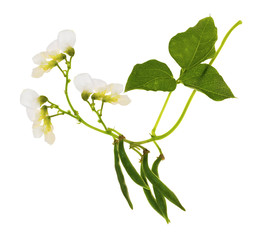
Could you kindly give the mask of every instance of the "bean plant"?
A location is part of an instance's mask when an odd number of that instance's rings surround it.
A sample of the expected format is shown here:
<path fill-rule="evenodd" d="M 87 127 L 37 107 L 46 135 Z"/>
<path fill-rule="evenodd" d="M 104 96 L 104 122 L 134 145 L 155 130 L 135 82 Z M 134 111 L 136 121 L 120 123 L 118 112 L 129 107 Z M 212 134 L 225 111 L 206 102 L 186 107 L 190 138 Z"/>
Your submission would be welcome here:
<path fill-rule="evenodd" d="M 217 38 L 217 30 L 212 17 L 203 18 L 193 27 L 172 37 L 169 43 L 169 53 L 181 69 L 179 78 L 174 78 L 168 66 L 164 63 L 154 59 L 135 65 L 127 80 L 126 86 L 116 83 L 107 83 L 102 80 L 93 78 L 87 73 L 81 73 L 75 76 L 73 80 L 69 77 L 75 52 L 74 46 L 76 41 L 76 34 L 70 30 L 59 31 L 58 38 L 48 45 L 47 49 L 35 55 L 32 61 L 37 65 L 32 72 L 32 77 L 38 78 L 54 69 L 58 69 L 65 80 L 64 92 L 69 108 L 64 109 L 48 97 L 37 93 L 31 89 L 24 89 L 20 97 L 20 103 L 25 106 L 29 119 L 33 122 L 32 127 L 34 137 L 40 137 L 44 135 L 45 141 L 49 144 L 53 144 L 55 140 L 52 122 L 53 118 L 64 115 L 72 118 L 77 122 L 93 130 L 112 138 L 114 146 L 114 163 L 116 175 L 123 195 L 132 210 L 133 206 L 127 187 L 124 174 L 129 176 L 143 191 L 151 207 L 169 223 L 166 200 L 169 201 L 185 212 L 185 209 L 175 194 L 161 179 L 158 172 L 159 164 L 164 160 L 164 155 L 158 141 L 167 137 L 177 128 L 183 119 L 192 100 L 197 91 L 206 95 L 214 101 L 220 101 L 230 98 L 234 98 L 234 95 L 219 73 L 212 65 L 225 43 L 231 32 L 243 22 L 238 21 L 226 34 L 216 51 L 215 45 Z M 163 91 L 168 93 L 159 115 L 153 127 L 149 138 L 139 141 L 133 141 L 115 128 L 111 128 L 102 118 L 105 103 L 118 104 L 124 106 L 130 104 L 130 99 L 127 95 L 121 93 L 139 89 L 149 91 Z M 179 118 L 169 130 L 162 134 L 156 134 L 157 128 L 171 95 L 179 85 L 193 89 Z M 73 104 L 69 95 L 69 85 L 71 80 L 80 93 L 83 101 L 97 117 L 97 121 L 95 125 L 84 120 L 77 108 Z M 151 167 L 148 162 L 149 150 L 143 145 L 153 142 L 158 150 L 159 154 Z M 136 169 L 125 151 L 126 145 L 137 154 L 140 165 L 140 170 Z"/>

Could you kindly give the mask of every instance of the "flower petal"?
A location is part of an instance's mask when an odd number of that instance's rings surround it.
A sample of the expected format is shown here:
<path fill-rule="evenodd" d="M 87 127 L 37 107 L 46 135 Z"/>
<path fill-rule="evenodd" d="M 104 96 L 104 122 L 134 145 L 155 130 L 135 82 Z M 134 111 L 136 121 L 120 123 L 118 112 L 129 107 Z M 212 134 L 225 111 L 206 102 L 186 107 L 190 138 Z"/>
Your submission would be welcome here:
<path fill-rule="evenodd" d="M 55 136 L 53 132 L 51 131 L 47 132 L 45 135 L 44 133 L 45 140 L 48 144 L 52 145 L 53 144 L 55 140 Z"/>
<path fill-rule="evenodd" d="M 35 68 L 32 70 L 32 77 L 35 78 L 39 78 L 43 76 L 43 75 L 46 71 L 42 68 L 39 66 Z"/>
<path fill-rule="evenodd" d="M 75 87 L 82 93 L 83 91 L 87 91 L 92 93 L 94 88 L 94 84 L 93 80 L 89 74 L 87 73 L 83 73 L 76 76 L 75 75 L 74 81 Z"/>
<path fill-rule="evenodd" d="M 29 108 L 27 107 L 26 109 L 27 115 L 30 120 L 34 122 L 37 118 L 37 114 L 38 115 L 40 111 L 39 109 Z"/>
<path fill-rule="evenodd" d="M 58 42 L 59 41 L 55 40 L 49 44 L 46 50 L 47 50 L 47 54 L 51 57 L 58 55 L 60 53 L 60 49 L 58 43 Z"/>
<path fill-rule="evenodd" d="M 43 126 L 39 125 L 35 125 L 35 123 L 34 123 L 32 128 L 33 132 L 33 136 L 36 138 L 40 138 L 43 134 Z"/>
<path fill-rule="evenodd" d="M 111 83 L 113 84 L 109 84 L 107 87 L 107 89 L 110 93 L 111 92 L 112 95 L 116 95 L 121 93 L 123 90 L 123 85 L 121 84 Z"/>
<path fill-rule="evenodd" d="M 31 89 L 24 89 L 22 93 L 21 94 L 20 99 L 20 103 L 24 106 L 28 108 L 36 109 L 36 108 L 40 107 L 40 104 L 38 100 L 39 94 L 33 90 Z"/>
<path fill-rule="evenodd" d="M 94 86 L 94 92 L 101 92 L 105 91 L 106 93 L 107 89 L 107 85 L 105 81 L 98 79 L 92 79 Z"/>
<path fill-rule="evenodd" d="M 71 30 L 64 30 L 60 32 L 59 31 L 58 37 L 57 39 L 59 48 L 64 52 L 70 47 L 73 47 L 76 41 L 76 37 L 75 33 Z"/>
<path fill-rule="evenodd" d="M 47 60 L 46 59 L 48 56 L 47 52 L 41 52 L 37 54 L 36 54 L 32 59 L 34 63 L 38 65 L 42 65 L 47 64 Z"/>
<path fill-rule="evenodd" d="M 118 99 L 117 103 L 123 106 L 124 106 L 128 105 L 131 101 L 129 97 L 126 95 L 120 95 L 119 99 Z"/>

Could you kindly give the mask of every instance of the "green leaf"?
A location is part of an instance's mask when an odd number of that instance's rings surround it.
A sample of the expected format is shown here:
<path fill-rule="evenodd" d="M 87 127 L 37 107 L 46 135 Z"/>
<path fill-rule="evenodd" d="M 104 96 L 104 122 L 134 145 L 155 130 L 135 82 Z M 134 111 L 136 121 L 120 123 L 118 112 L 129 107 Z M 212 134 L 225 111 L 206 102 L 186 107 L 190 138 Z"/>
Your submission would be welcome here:
<path fill-rule="evenodd" d="M 169 45 L 169 52 L 176 62 L 180 65 L 182 69 L 186 70 L 191 68 L 196 65 L 201 63 L 204 61 L 213 57 L 215 53 L 215 43 L 217 40 L 217 29 L 214 24 L 214 21 L 210 16 L 199 21 L 195 26 L 190 28 L 186 31 L 182 33 L 177 34 L 170 40 Z"/>
<path fill-rule="evenodd" d="M 136 89 L 139 89 L 155 91 L 171 91 L 175 90 L 177 84 L 170 70 L 166 64 L 158 61 L 156 60 L 150 60 L 146 62 L 141 64 L 136 64 L 133 69 L 130 75 L 126 84 L 125 91 L 125 92 Z"/>
<path fill-rule="evenodd" d="M 234 98 L 234 96 L 232 92 L 216 69 L 210 65 L 206 64 L 200 64 L 184 72 L 180 78 L 180 80 L 184 85 L 197 90 L 205 94 L 212 99 L 216 101 L 220 101 L 229 98 Z"/>

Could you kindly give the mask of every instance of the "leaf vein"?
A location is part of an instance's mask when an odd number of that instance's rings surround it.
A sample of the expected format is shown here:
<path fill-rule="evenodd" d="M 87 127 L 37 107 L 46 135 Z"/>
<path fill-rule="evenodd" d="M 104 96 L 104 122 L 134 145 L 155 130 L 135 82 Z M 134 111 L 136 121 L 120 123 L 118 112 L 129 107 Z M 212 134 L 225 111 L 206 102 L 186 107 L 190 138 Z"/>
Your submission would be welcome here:
<path fill-rule="evenodd" d="M 197 44 L 197 46 L 192 57 L 191 62 L 190 60 L 189 64 L 187 68 L 189 68 L 197 52 L 200 45 L 201 39 L 204 34 L 205 29 L 208 24 L 208 20 L 204 27 L 202 31 L 202 35 L 201 33 L 200 38 Z"/>

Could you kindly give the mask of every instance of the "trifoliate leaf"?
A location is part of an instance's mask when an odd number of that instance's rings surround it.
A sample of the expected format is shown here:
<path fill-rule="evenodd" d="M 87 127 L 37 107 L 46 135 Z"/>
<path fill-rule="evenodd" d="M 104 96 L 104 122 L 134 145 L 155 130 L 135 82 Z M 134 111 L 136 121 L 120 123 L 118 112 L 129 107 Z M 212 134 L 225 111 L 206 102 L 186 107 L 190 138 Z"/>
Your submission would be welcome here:
<path fill-rule="evenodd" d="M 182 33 L 177 34 L 170 40 L 169 45 L 169 52 L 176 62 L 180 65 L 182 69 L 186 70 L 191 68 L 196 65 L 201 63 L 204 61 L 213 57 L 215 53 L 215 43 L 217 40 L 217 28 L 215 27 L 213 19 L 210 16 L 199 21 L 195 26 L 190 28 L 186 31 Z"/>
<path fill-rule="evenodd" d="M 216 101 L 220 101 L 229 98 L 234 98 L 234 96 L 232 92 L 216 69 L 210 65 L 206 64 L 199 64 L 189 70 L 185 71 L 180 78 L 180 81 L 186 86 L 197 90 L 205 94 L 212 99 Z"/>
<path fill-rule="evenodd" d="M 139 89 L 155 91 L 171 91 L 175 90 L 176 86 L 176 82 L 170 70 L 166 64 L 158 61 L 156 60 L 150 60 L 146 62 L 141 64 L 136 64 L 133 69 L 130 75 L 126 84 L 125 91 L 125 92 L 136 89 Z"/>

